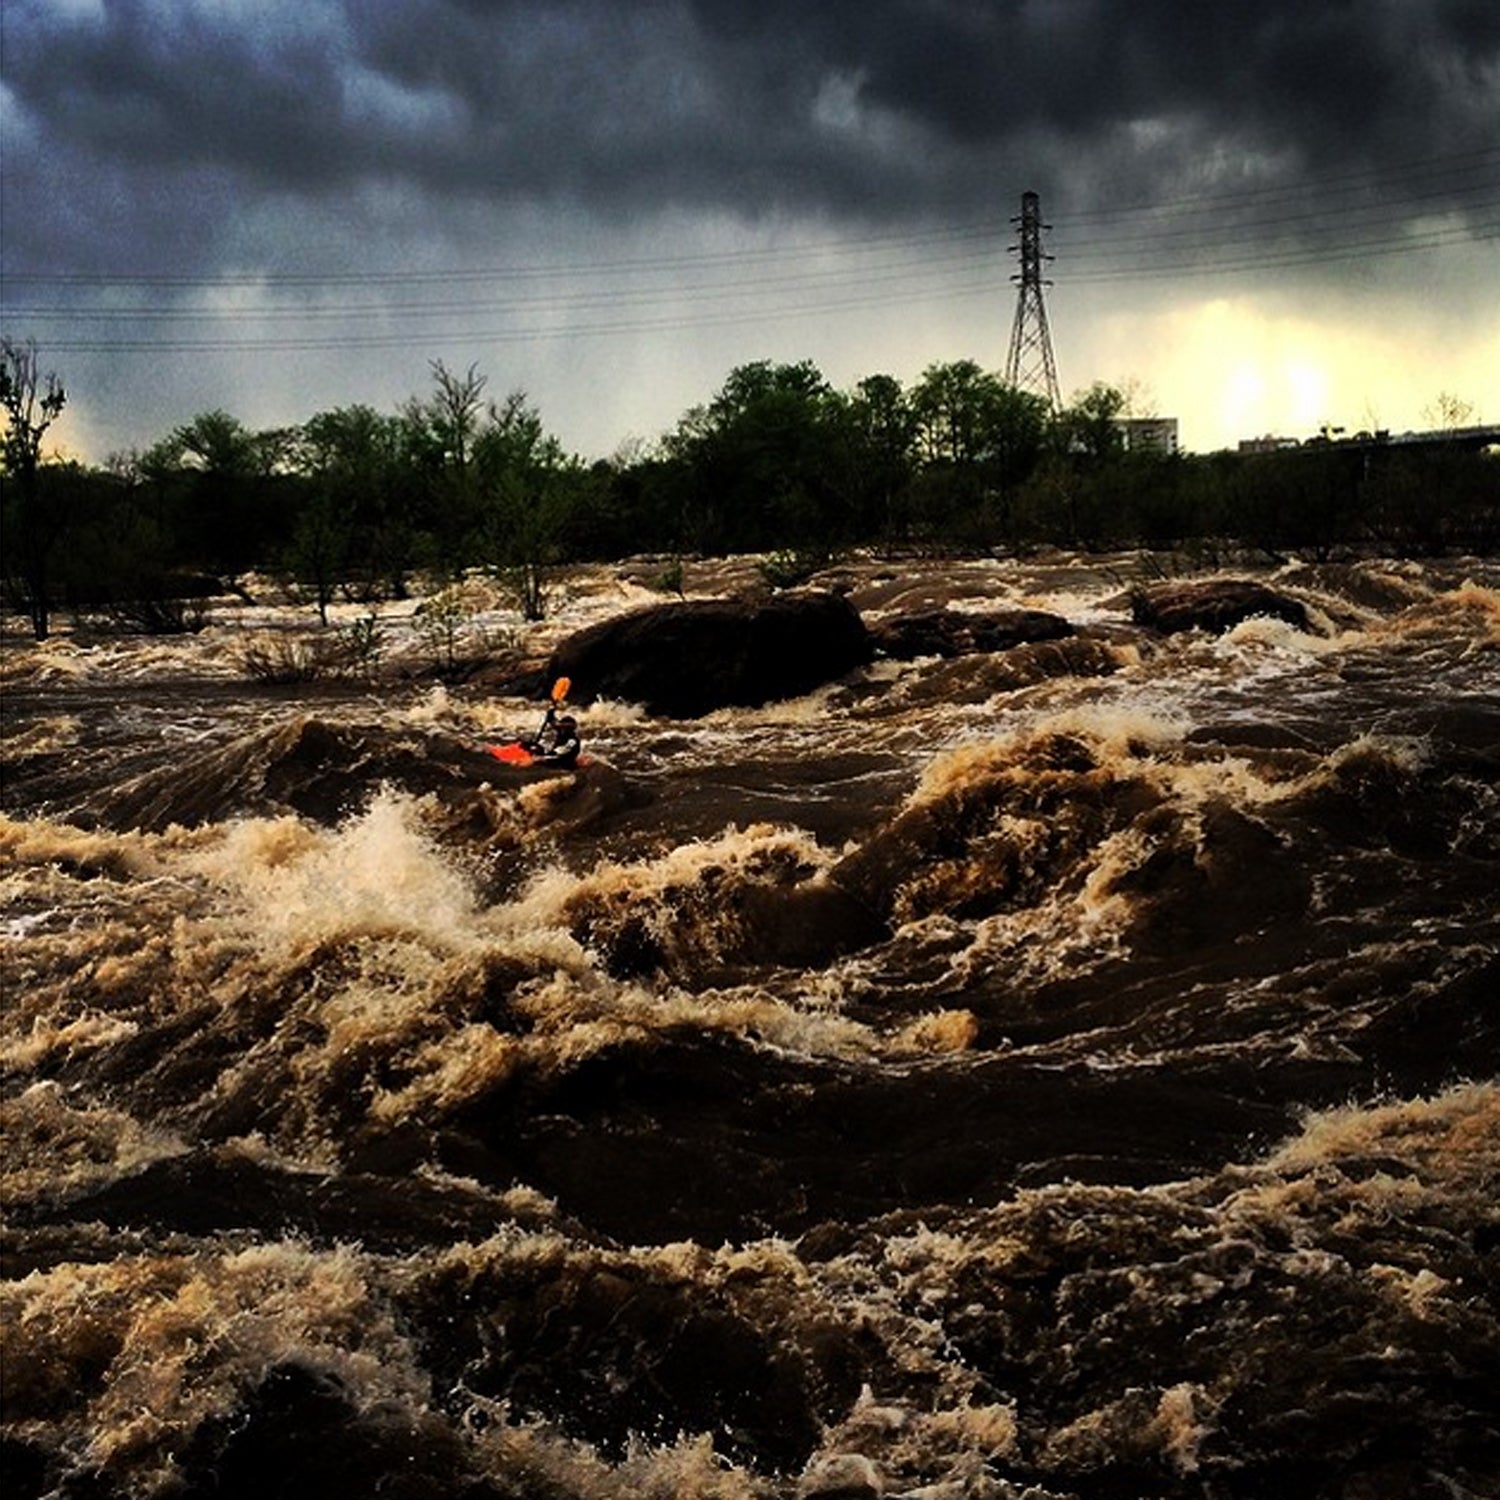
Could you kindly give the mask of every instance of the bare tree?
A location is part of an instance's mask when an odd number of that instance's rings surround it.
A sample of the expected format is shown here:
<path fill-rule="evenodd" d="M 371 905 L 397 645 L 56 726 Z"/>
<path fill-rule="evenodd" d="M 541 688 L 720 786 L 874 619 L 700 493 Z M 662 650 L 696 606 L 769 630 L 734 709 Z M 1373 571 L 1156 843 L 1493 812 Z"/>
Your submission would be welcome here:
<path fill-rule="evenodd" d="M 2 448 L 5 471 L 15 484 L 12 509 L 15 576 L 22 585 L 36 640 L 45 640 L 49 632 L 48 560 L 62 529 L 63 517 L 40 503 L 38 477 L 43 436 L 62 411 L 67 397 L 56 373 L 41 374 L 35 341 L 17 342 L 5 336 L 0 339 L 0 405 L 5 412 L 6 426 Z"/>
<path fill-rule="evenodd" d="M 1446 432 L 1454 432 L 1461 428 L 1475 424 L 1477 420 L 1475 404 L 1451 392 L 1444 391 L 1439 393 L 1434 404 L 1422 408 L 1424 418 L 1435 427 Z"/>

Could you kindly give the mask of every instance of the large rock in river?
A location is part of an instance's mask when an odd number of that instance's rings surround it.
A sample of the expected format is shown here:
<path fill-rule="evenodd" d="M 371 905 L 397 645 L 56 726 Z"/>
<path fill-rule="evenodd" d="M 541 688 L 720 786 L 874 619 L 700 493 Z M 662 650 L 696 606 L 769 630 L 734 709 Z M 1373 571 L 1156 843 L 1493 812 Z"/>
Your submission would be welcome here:
<path fill-rule="evenodd" d="M 1136 590 L 1131 595 L 1133 622 L 1168 634 L 1196 628 L 1219 634 L 1256 615 L 1280 619 L 1305 632 L 1310 626 L 1306 608 L 1299 600 L 1259 583 L 1246 580 L 1218 579 L 1183 583 L 1169 583 Z"/>
<path fill-rule="evenodd" d="M 555 649 L 546 675 L 551 680 L 564 675 L 572 680 L 571 699 L 585 703 L 600 697 L 639 703 L 657 717 L 694 718 L 724 706 L 751 706 L 796 697 L 846 674 L 871 659 L 872 644 L 860 615 L 843 596 L 812 591 L 781 594 L 765 600 L 698 600 L 664 605 L 607 620 L 570 637 Z"/>

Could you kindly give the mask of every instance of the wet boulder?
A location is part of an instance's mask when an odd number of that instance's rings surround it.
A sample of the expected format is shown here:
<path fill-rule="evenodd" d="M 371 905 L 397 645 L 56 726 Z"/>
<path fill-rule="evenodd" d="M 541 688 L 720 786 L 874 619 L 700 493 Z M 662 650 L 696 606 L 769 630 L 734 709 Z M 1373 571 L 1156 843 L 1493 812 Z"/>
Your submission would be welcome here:
<path fill-rule="evenodd" d="M 1075 634 L 1072 625 L 1062 617 L 1043 611 L 1017 608 L 980 612 L 971 612 L 942 608 L 895 616 L 879 621 L 870 628 L 874 647 L 886 657 L 902 660 L 933 656 L 947 658 L 971 654 L 1001 652 L 1023 644 L 1058 640 Z"/>
<path fill-rule="evenodd" d="M 1222 634 L 1250 617 L 1261 616 L 1279 619 L 1302 631 L 1310 628 L 1306 605 L 1292 596 L 1251 580 L 1218 579 L 1181 583 L 1169 583 L 1133 590 L 1130 600 L 1134 623 L 1167 634 L 1196 629 Z"/>
<path fill-rule="evenodd" d="M 604 621 L 567 638 L 554 652 L 546 676 L 571 678 L 571 701 L 586 703 L 601 697 L 638 703 L 655 717 L 696 718 L 724 706 L 754 706 L 795 697 L 842 677 L 871 658 L 871 642 L 861 617 L 844 597 L 830 593 L 809 591 L 783 594 L 767 599 L 698 600 L 662 605 Z"/>

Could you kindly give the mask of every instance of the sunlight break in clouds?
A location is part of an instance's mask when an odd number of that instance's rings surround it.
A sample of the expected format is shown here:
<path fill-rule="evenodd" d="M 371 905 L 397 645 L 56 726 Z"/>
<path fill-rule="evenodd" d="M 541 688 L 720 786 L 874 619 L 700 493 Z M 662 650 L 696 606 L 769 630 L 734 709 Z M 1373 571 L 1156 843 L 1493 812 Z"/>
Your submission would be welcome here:
<path fill-rule="evenodd" d="M 1112 320 L 1107 347 L 1121 369 L 1147 369 L 1162 412 L 1180 417 L 1184 446 L 1201 451 L 1234 446 L 1239 440 L 1271 434 L 1307 439 L 1328 422 L 1345 428 L 1384 427 L 1396 431 L 1427 425 L 1426 413 L 1442 389 L 1456 390 L 1486 415 L 1484 362 L 1500 354 L 1500 336 L 1486 346 L 1476 340 L 1442 371 L 1414 354 L 1439 337 L 1412 319 L 1387 317 L 1367 327 L 1347 308 L 1327 315 L 1268 311 L 1257 299 L 1214 299 L 1163 313 L 1155 311 Z"/>

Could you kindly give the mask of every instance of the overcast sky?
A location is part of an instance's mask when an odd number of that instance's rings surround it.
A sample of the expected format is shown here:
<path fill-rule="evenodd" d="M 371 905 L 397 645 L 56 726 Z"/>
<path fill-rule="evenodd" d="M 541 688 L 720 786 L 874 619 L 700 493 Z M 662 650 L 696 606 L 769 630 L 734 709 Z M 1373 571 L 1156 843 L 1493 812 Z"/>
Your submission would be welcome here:
<path fill-rule="evenodd" d="M 35 341 L 70 393 L 66 441 L 86 459 L 149 444 L 198 412 L 222 407 L 257 429 L 362 401 L 385 411 L 430 388 L 430 361 L 480 369 L 495 397 L 523 388 L 564 444 L 590 458 L 660 435 L 749 360 L 813 360 L 836 387 L 882 371 L 911 384 L 930 363 L 965 358 L 1003 372 L 1016 300 L 1013 217 L 1027 188 L 1041 194 L 1052 281 L 1046 302 L 1064 397 L 1100 379 L 1134 387 L 1139 407 L 1179 416 L 1185 446 L 1205 451 L 1268 430 L 1306 436 L 1321 425 L 1418 427 L 1445 391 L 1500 421 L 1500 4 L 1495 0 L 601 0 L 6 0 L 3 7 L 0 327 Z"/>

